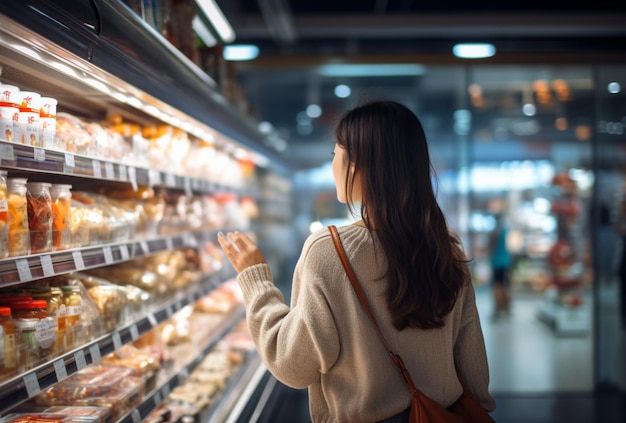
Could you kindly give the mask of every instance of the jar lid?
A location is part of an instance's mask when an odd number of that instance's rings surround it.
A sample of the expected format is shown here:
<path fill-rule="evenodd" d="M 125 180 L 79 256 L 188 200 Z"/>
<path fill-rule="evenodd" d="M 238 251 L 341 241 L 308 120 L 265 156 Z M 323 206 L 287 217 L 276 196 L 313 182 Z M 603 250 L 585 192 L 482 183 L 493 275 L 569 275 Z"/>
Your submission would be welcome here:
<path fill-rule="evenodd" d="M 52 184 L 51 183 L 43 182 L 28 182 L 27 185 L 29 189 L 40 189 L 46 187 L 46 188 L 50 188 Z"/>
<path fill-rule="evenodd" d="M 11 314 L 11 309 L 8 307 L 0 307 L 0 316 L 10 316 Z"/>
<path fill-rule="evenodd" d="M 15 309 L 39 309 L 43 308 L 46 309 L 47 307 L 47 302 L 44 300 L 33 300 L 29 301 L 19 301 L 13 302 L 11 303 L 11 307 Z"/>
<path fill-rule="evenodd" d="M 8 187 L 15 186 L 25 186 L 27 182 L 27 178 L 7 178 L 6 182 Z"/>

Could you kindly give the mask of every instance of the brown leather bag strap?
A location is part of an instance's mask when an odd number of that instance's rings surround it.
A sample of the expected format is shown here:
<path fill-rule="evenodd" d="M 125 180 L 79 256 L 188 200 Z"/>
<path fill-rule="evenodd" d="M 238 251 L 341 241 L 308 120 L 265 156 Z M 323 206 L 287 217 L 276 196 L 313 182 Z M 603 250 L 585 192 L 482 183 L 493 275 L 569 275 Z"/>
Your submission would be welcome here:
<path fill-rule="evenodd" d="M 394 353 L 384 336 L 376 321 L 370 306 L 357 278 L 347 257 L 339 236 L 337 229 L 334 225 L 330 225 L 329 230 L 339 257 L 356 294 L 360 301 L 365 311 L 368 315 L 378 335 L 388 352 L 394 363 L 398 368 L 402 376 L 412 393 L 417 390 L 408 371 L 405 366 L 401 358 L 398 354 Z"/>

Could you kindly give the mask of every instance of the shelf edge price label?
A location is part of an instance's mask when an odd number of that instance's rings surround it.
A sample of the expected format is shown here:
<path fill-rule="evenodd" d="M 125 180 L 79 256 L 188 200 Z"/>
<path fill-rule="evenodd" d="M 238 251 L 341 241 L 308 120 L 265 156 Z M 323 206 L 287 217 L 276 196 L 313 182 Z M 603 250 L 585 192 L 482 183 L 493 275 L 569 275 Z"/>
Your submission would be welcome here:
<path fill-rule="evenodd" d="M 64 360 L 63 359 L 59 359 L 53 362 L 53 364 L 57 380 L 59 382 L 67 378 L 68 376 L 67 371 Z"/>
<path fill-rule="evenodd" d="M 34 160 L 41 162 L 45 161 L 45 150 L 42 148 L 34 147 L 33 152 L 33 156 Z"/>
<path fill-rule="evenodd" d="M 131 418 L 133 423 L 141 423 L 142 420 L 141 417 L 140 413 L 137 408 L 133 408 L 132 412 L 131 413 Z"/>
<path fill-rule="evenodd" d="M 132 324 L 129 329 L 131 338 L 134 341 L 138 339 L 139 337 L 139 333 L 138 328 L 136 324 Z"/>
<path fill-rule="evenodd" d="M 101 360 L 101 352 L 98 344 L 96 343 L 89 346 L 89 351 L 91 356 L 92 364 L 95 363 L 99 363 Z"/>
<path fill-rule="evenodd" d="M 114 331 L 112 334 L 112 339 L 115 351 L 121 349 L 122 345 L 121 337 L 119 332 L 118 331 Z"/>
<path fill-rule="evenodd" d="M 119 247 L 122 260 L 126 261 L 129 260 L 130 257 L 128 247 L 126 244 L 123 244 L 119 246 Z"/>
<path fill-rule="evenodd" d="M 133 191 L 137 191 L 138 189 L 136 173 L 136 168 L 131 166 L 129 167 L 128 168 L 128 178 L 131 183 L 131 185 L 133 189 Z"/>
<path fill-rule="evenodd" d="M 158 322 L 156 318 L 153 313 L 149 313 L 147 317 L 149 322 L 152 327 L 156 327 L 158 324 Z"/>
<path fill-rule="evenodd" d="M 37 376 L 35 372 L 31 372 L 23 376 L 23 380 L 28 396 L 29 397 L 33 397 L 38 394 L 41 390 Z"/>
<path fill-rule="evenodd" d="M 166 241 L 166 249 L 169 251 L 173 249 L 173 241 L 171 237 L 167 237 L 165 241 Z"/>
<path fill-rule="evenodd" d="M 101 164 L 99 160 L 93 160 L 92 163 L 93 172 L 93 176 L 97 178 L 102 178 L 102 175 Z"/>
<path fill-rule="evenodd" d="M 14 161 L 15 157 L 14 150 L 12 145 L 11 145 L 4 144 L 0 145 L 0 159 L 10 161 Z"/>
<path fill-rule="evenodd" d="M 111 247 L 109 246 L 105 246 L 104 248 L 103 246 L 103 251 L 105 262 L 106 264 L 110 264 L 114 261 Z"/>
<path fill-rule="evenodd" d="M 27 259 L 16 259 L 15 262 L 20 281 L 27 281 L 32 279 L 32 275 L 29 264 Z"/>
<path fill-rule="evenodd" d="M 140 241 L 140 246 L 145 255 L 149 255 L 150 254 L 150 250 L 147 242 L 145 241 Z"/>
<path fill-rule="evenodd" d="M 81 251 L 73 251 L 72 254 L 76 270 L 84 270 L 85 266 L 83 258 L 82 253 Z"/>
<path fill-rule="evenodd" d="M 127 167 L 124 165 L 118 165 L 119 179 L 122 181 L 127 181 L 128 179 L 128 174 Z"/>
<path fill-rule="evenodd" d="M 64 156 L 65 162 L 65 166 L 72 168 L 76 167 L 75 166 L 75 157 L 73 154 L 69 153 L 65 153 Z"/>
<path fill-rule="evenodd" d="M 77 370 L 81 370 L 85 368 L 87 365 L 85 354 L 83 350 L 81 350 L 83 349 L 79 350 L 74 353 L 74 357 L 76 365 Z"/>
<path fill-rule="evenodd" d="M 42 255 L 41 257 L 40 255 L 40 260 L 44 276 L 49 277 L 54 275 L 54 270 L 51 257 L 50 255 Z"/>
<path fill-rule="evenodd" d="M 112 180 L 115 179 L 115 175 L 114 166 L 112 162 L 107 162 L 109 161 L 105 162 L 105 174 L 107 178 Z"/>

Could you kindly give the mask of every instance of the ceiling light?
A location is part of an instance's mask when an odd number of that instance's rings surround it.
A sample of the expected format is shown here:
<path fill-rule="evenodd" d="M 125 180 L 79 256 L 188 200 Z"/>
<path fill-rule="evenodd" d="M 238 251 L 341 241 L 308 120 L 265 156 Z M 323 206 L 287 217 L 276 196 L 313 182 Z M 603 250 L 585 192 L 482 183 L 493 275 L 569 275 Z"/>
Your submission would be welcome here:
<path fill-rule="evenodd" d="M 608 84 L 608 92 L 612 94 L 616 94 L 620 92 L 621 91 L 621 87 L 619 83 L 617 82 L 612 82 Z"/>
<path fill-rule="evenodd" d="M 192 23 L 192 27 L 197 36 L 202 40 L 207 47 L 212 47 L 217 45 L 217 41 L 211 32 L 204 23 L 200 17 L 196 15 L 193 19 Z"/>
<path fill-rule="evenodd" d="M 317 118 L 321 116 L 322 110 L 320 106 L 316 104 L 312 104 L 307 107 L 306 112 L 307 115 L 312 118 Z"/>
<path fill-rule="evenodd" d="M 335 86 L 334 94 L 338 97 L 341 98 L 346 98 L 350 96 L 351 94 L 351 89 L 348 85 L 342 84 Z"/>
<path fill-rule="evenodd" d="M 453 47 L 453 53 L 456 57 L 469 59 L 482 58 L 492 57 L 496 51 L 495 47 L 491 44 L 483 43 L 463 43 L 457 44 Z"/>
<path fill-rule="evenodd" d="M 258 57 L 259 52 L 259 48 L 254 45 L 230 45 L 225 47 L 223 52 L 223 56 L 225 60 L 234 61 L 243 61 L 252 60 Z"/>
<path fill-rule="evenodd" d="M 319 68 L 319 74 L 328 77 L 367 77 L 390 76 L 417 76 L 425 74 L 426 70 L 424 66 L 417 64 L 332 64 L 328 65 L 324 65 Z"/>
<path fill-rule="evenodd" d="M 226 43 L 232 43 L 236 37 L 234 30 L 214 0 L 196 0 L 196 3 L 210 22 L 222 40 Z"/>

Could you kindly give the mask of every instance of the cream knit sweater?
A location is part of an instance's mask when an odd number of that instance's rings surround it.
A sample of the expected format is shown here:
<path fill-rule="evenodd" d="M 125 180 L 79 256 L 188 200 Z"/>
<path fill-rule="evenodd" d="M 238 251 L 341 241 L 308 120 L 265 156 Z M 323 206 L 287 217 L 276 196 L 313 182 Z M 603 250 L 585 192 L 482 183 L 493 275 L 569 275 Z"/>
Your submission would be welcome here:
<path fill-rule="evenodd" d="M 312 422 L 376 422 L 390 417 L 408 408 L 410 401 L 409 390 L 378 337 L 359 301 L 337 255 L 328 229 L 324 228 L 307 238 L 295 270 L 292 289 L 291 307 L 287 306 L 280 291 L 273 283 L 270 268 L 263 263 L 243 270 L 238 277 L 246 308 L 248 325 L 257 348 L 270 372 L 283 383 L 294 388 L 308 388 Z M 479 403 L 488 411 L 495 409 L 495 402 L 488 391 L 489 375 L 483 336 L 475 303 L 475 294 L 471 284 L 464 289 L 443 328 L 430 330 L 409 329 L 398 332 L 392 325 L 384 298 L 385 280 L 379 280 L 385 269 L 385 258 L 365 227 L 351 225 L 338 228 L 344 248 L 372 308 L 378 323 L 393 349 L 401 356 L 417 387 L 428 396 L 446 407 L 453 403 L 463 391 L 455 372 L 454 358 L 458 364 L 461 375 Z"/>

